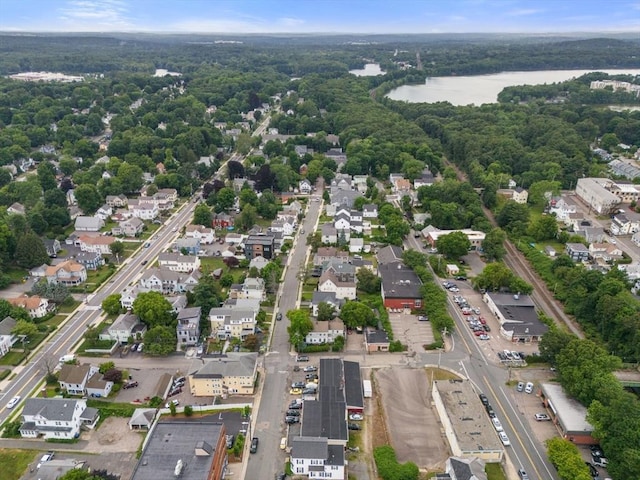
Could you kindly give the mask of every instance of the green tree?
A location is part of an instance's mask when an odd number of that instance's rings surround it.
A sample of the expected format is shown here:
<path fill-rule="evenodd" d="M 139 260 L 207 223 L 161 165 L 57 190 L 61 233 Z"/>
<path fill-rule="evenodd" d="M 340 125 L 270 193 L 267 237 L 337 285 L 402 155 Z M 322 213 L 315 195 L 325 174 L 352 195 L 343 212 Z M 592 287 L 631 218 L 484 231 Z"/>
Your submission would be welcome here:
<path fill-rule="evenodd" d="M 559 328 L 552 328 L 545 333 L 540 341 L 539 346 L 540 356 L 546 361 L 552 365 L 556 365 L 556 357 L 568 344 L 574 337 L 573 335 Z"/>
<path fill-rule="evenodd" d="M 191 417 L 193 414 L 193 407 L 190 405 L 185 405 L 184 409 L 184 413 L 186 417 Z"/>
<path fill-rule="evenodd" d="M 65 285 L 59 284 L 49 284 L 46 280 L 42 280 L 32 286 L 31 293 L 48 299 L 58 304 L 62 303 L 69 298 L 69 290 Z"/>
<path fill-rule="evenodd" d="M 363 327 L 369 325 L 374 326 L 377 324 L 376 317 L 372 309 L 363 303 L 352 301 L 347 301 L 342 307 L 340 313 L 340 317 L 343 321 L 346 327 L 352 329 L 358 327 Z"/>
<path fill-rule="evenodd" d="M 558 234 L 558 226 L 556 218 L 550 215 L 546 215 L 538 218 L 531 222 L 526 232 L 537 241 L 551 240 L 556 238 Z"/>
<path fill-rule="evenodd" d="M 447 258 L 456 260 L 468 253 L 471 244 L 467 236 L 461 232 L 456 231 L 449 234 L 445 235 L 439 237 L 436 243 L 436 247 L 439 253 L 442 253 Z"/>
<path fill-rule="evenodd" d="M 93 214 L 103 203 L 103 198 L 99 193 L 97 187 L 92 184 L 86 183 L 80 185 L 74 189 L 74 194 L 80 208 L 87 215 Z"/>
<path fill-rule="evenodd" d="M 115 315 L 119 314 L 122 309 L 121 300 L 121 294 L 117 293 L 107 296 L 102 302 L 101 306 L 104 312 L 108 315 Z"/>
<path fill-rule="evenodd" d="M 18 320 L 15 325 L 11 331 L 11 333 L 17 336 L 21 336 L 27 339 L 38 333 L 38 328 L 33 322 L 24 320 Z"/>
<path fill-rule="evenodd" d="M 144 336 L 145 350 L 147 354 L 156 356 L 167 355 L 174 352 L 176 348 L 177 339 L 175 329 L 169 326 L 157 325 L 146 332 Z"/>
<path fill-rule="evenodd" d="M 297 347 L 303 343 L 308 333 L 313 330 L 313 324 L 310 318 L 310 314 L 308 309 L 299 309 L 295 310 L 289 310 L 286 315 L 290 322 L 288 329 L 289 339 L 290 344 L 297 348 Z"/>
<path fill-rule="evenodd" d="M 547 454 L 552 464 L 556 467 L 559 477 L 563 480 L 591 480 L 590 469 L 586 466 L 576 445 L 565 439 L 557 437 L 547 440 Z"/>
<path fill-rule="evenodd" d="M 513 201 L 507 201 L 496 216 L 496 220 L 499 226 L 508 232 L 518 235 L 524 234 L 529 218 L 529 210 L 527 205 L 517 203 Z"/>
<path fill-rule="evenodd" d="M 104 374 L 108 371 L 115 368 L 115 364 L 112 360 L 107 362 L 101 363 L 99 365 L 99 373 Z"/>
<path fill-rule="evenodd" d="M 332 345 L 332 351 L 341 351 L 344 349 L 345 343 L 346 341 L 344 336 L 340 335 L 336 336 Z"/>
<path fill-rule="evenodd" d="M 504 287 L 508 287 L 511 282 L 514 274 L 505 264 L 496 262 L 496 263 L 487 264 L 480 275 L 476 276 L 475 281 L 476 286 L 491 291 L 496 291 Z"/>
<path fill-rule="evenodd" d="M 486 234 L 485 238 L 482 243 L 482 249 L 485 256 L 489 261 L 500 260 L 505 256 L 506 250 L 503 243 L 506 241 L 506 234 L 501 228 L 495 228 Z"/>
<path fill-rule="evenodd" d="M 27 233 L 20 238 L 15 250 L 15 259 L 17 264 L 22 267 L 29 269 L 49 262 L 49 257 L 43 242 L 35 233 Z"/>
<path fill-rule="evenodd" d="M 139 166 L 130 164 L 124 161 L 119 167 L 117 173 L 117 177 L 120 182 L 125 193 L 135 193 L 140 190 L 144 183 L 142 170 Z"/>
<path fill-rule="evenodd" d="M 217 203 L 216 210 L 220 212 L 231 209 L 233 207 L 235 200 L 235 193 L 232 189 L 228 187 L 224 187 L 218 191 L 216 199 L 217 199 Z"/>
<path fill-rule="evenodd" d="M 233 275 L 229 272 L 227 272 L 219 279 L 220 285 L 224 288 L 229 288 L 234 283 L 234 279 Z"/>
<path fill-rule="evenodd" d="M 212 212 L 210 208 L 204 203 L 199 203 L 194 210 L 194 214 L 193 223 L 197 225 L 201 225 L 210 228 L 212 225 Z"/>
<path fill-rule="evenodd" d="M 168 326 L 173 322 L 172 307 L 168 300 L 160 292 L 145 292 L 138 295 L 133 304 L 133 313 L 137 315 L 143 323 L 152 329 L 157 326 Z"/>
<path fill-rule="evenodd" d="M 122 254 L 123 254 L 125 249 L 124 244 L 124 243 L 118 240 L 116 240 L 111 244 L 110 248 L 113 255 L 118 259 L 119 259 Z"/>
<path fill-rule="evenodd" d="M 371 294 L 380 292 L 381 284 L 381 279 L 367 268 L 361 268 L 356 272 L 357 281 L 357 285 L 358 289 L 366 293 Z"/>
<path fill-rule="evenodd" d="M 318 305 L 318 310 L 317 321 L 328 321 L 334 318 L 336 312 L 334 306 L 326 302 L 320 302 Z"/>

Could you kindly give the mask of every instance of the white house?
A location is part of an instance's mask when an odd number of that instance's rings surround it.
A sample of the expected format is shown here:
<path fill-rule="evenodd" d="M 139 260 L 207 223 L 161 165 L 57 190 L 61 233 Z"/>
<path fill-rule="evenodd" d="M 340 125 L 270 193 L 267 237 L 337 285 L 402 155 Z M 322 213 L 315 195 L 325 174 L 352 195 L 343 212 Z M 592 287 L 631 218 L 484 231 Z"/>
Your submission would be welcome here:
<path fill-rule="evenodd" d="M 201 307 L 184 308 L 178 313 L 176 330 L 178 342 L 181 345 L 185 346 L 192 345 L 196 345 L 199 340 L 200 334 L 200 326 Z"/>
<path fill-rule="evenodd" d="M 305 342 L 308 344 L 316 344 L 333 343 L 338 336 L 342 336 L 345 337 L 345 326 L 343 321 L 339 318 L 335 318 L 330 321 L 315 321 L 313 331 L 309 332 L 305 338 Z"/>
<path fill-rule="evenodd" d="M 319 280 L 318 286 L 318 290 L 322 292 L 333 292 L 336 294 L 336 298 L 353 300 L 356 296 L 356 282 L 347 282 L 339 281 L 336 275 L 332 272 L 324 272 Z"/>
<path fill-rule="evenodd" d="M 113 214 L 113 210 L 112 207 L 107 204 L 105 204 L 99 208 L 96 212 L 95 216 L 99 217 L 100 218 L 104 221 L 105 221 Z"/>
<path fill-rule="evenodd" d="M 334 307 L 335 311 L 339 311 L 344 303 L 345 303 L 343 299 L 337 299 L 335 292 L 326 292 L 314 291 L 312 296 L 312 300 L 310 306 L 312 310 L 312 316 L 317 318 L 318 314 L 318 310 L 320 303 L 326 303 Z"/>
<path fill-rule="evenodd" d="M 335 229 L 338 230 L 350 231 L 351 227 L 351 219 L 348 213 L 340 211 L 342 212 L 337 213 L 335 217 L 334 224 Z"/>
<path fill-rule="evenodd" d="M 344 447 L 340 445 L 329 445 L 327 437 L 313 437 L 297 436 L 293 438 L 291 454 L 291 468 L 295 476 L 302 475 L 307 476 L 311 479 L 320 479 L 343 480 L 346 478 L 345 473 L 345 466 Z"/>
<path fill-rule="evenodd" d="M 299 192 L 302 194 L 310 194 L 312 190 L 312 186 L 310 181 L 308 179 L 304 178 L 299 183 Z"/>
<path fill-rule="evenodd" d="M 200 260 L 197 256 L 189 255 L 182 255 L 174 253 L 161 253 L 158 258 L 158 264 L 161 266 L 173 271 L 186 273 L 191 272 L 200 268 Z"/>
<path fill-rule="evenodd" d="M 140 321 L 138 316 L 128 312 L 118 316 L 114 322 L 106 328 L 99 336 L 100 340 L 110 340 L 119 342 L 120 344 L 124 344 L 128 343 L 130 338 L 137 339 L 146 333 L 146 326 Z M 121 304 L 122 302 L 122 295 L 121 297 Z"/>
<path fill-rule="evenodd" d="M 0 321 L 0 358 L 6 354 L 10 351 L 12 347 L 18 340 L 18 338 L 15 334 L 11 333 L 16 324 L 16 320 L 9 316 Z"/>
<path fill-rule="evenodd" d="M 338 242 L 337 229 L 333 225 L 329 223 L 325 223 L 320 227 L 321 233 L 321 239 L 322 243 L 329 244 L 334 244 Z"/>
<path fill-rule="evenodd" d="M 211 228 L 207 228 L 201 225 L 188 225 L 185 230 L 185 236 L 189 238 L 195 238 L 200 240 L 200 244 L 212 244 L 215 239 L 215 231 Z"/>
<path fill-rule="evenodd" d="M 250 269 L 255 267 L 256 268 L 260 271 L 268 264 L 269 264 L 269 260 L 263 257 L 263 256 L 259 256 L 254 258 L 250 261 L 249 267 Z"/>
<path fill-rule="evenodd" d="M 241 299 L 256 299 L 261 301 L 265 301 L 265 284 L 263 278 L 255 278 L 247 277 L 244 281 L 240 288 L 234 291 L 232 298 Z"/>
<path fill-rule="evenodd" d="M 220 339 L 237 338 L 244 339 L 247 335 L 255 334 L 256 318 L 257 313 L 255 309 L 238 307 L 234 307 L 230 305 L 212 308 L 209 313 L 209 318 L 211 326 L 211 335 Z"/>
<path fill-rule="evenodd" d="M 378 209 L 376 204 L 364 204 L 362 208 L 362 217 L 365 218 L 377 218 L 378 216 Z"/>
<path fill-rule="evenodd" d="M 99 236 L 81 235 L 78 240 L 79 240 L 80 249 L 85 252 L 99 253 L 103 255 L 111 255 L 111 245 L 117 240 L 111 236 Z"/>
<path fill-rule="evenodd" d="M 572 197 L 568 196 L 563 196 L 558 199 L 552 199 L 550 203 L 549 213 L 555 214 L 557 219 L 564 222 L 569 218 L 569 215 L 577 212 L 577 205 Z"/>
<path fill-rule="evenodd" d="M 153 220 L 158 217 L 159 213 L 159 209 L 157 204 L 153 203 L 145 203 L 135 200 L 130 200 L 128 205 L 128 209 L 132 212 L 133 216 L 142 220 Z"/>
<path fill-rule="evenodd" d="M 612 235 L 631 235 L 640 231 L 640 215 L 630 212 L 626 213 L 617 213 L 612 219 L 610 229 Z"/>
<path fill-rule="evenodd" d="M 17 307 L 21 307 L 27 310 L 31 318 L 43 318 L 47 313 L 49 304 L 48 299 L 35 295 L 30 297 L 25 294 L 18 297 L 7 299 L 10 304 Z"/>
<path fill-rule="evenodd" d="M 66 391 L 69 395 L 87 395 L 93 397 L 107 397 L 113 387 L 113 382 L 104 380 L 97 366 L 85 364 L 81 365 L 69 364 L 63 364 L 58 374 L 58 379 L 61 389 Z"/>
<path fill-rule="evenodd" d="M 85 399 L 32 398 L 27 398 L 22 413 L 22 424 L 20 428 L 20 434 L 24 438 L 63 439 L 72 439 L 77 438 L 83 425 L 89 428 L 94 428 L 99 418 L 97 409 L 87 407 Z"/>
<path fill-rule="evenodd" d="M 363 251 L 364 245 L 364 239 L 362 238 L 350 238 L 349 243 L 349 252 L 352 253 L 359 253 Z"/>
<path fill-rule="evenodd" d="M 83 283 L 87 280 L 87 272 L 85 266 L 73 260 L 67 260 L 55 265 L 48 266 L 45 272 L 45 278 L 49 284 L 56 284 L 68 286 L 74 286 Z"/>

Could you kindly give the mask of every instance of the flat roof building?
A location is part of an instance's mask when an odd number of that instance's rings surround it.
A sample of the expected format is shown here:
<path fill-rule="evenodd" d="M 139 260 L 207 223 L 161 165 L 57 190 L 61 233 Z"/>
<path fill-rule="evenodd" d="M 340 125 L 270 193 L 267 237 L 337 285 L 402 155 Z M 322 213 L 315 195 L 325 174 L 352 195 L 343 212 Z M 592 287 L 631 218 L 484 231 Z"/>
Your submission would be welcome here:
<path fill-rule="evenodd" d="M 532 300 L 528 295 L 498 293 L 485 293 L 483 299 L 500 324 L 500 332 L 502 336 L 515 343 L 525 343 L 538 342 L 541 338 L 548 330 L 548 326 L 541 321 L 536 311 L 535 305 Z"/>
<path fill-rule="evenodd" d="M 546 383 L 541 385 L 541 396 L 542 402 L 548 409 L 552 415 L 553 422 L 558 426 L 561 433 L 564 438 L 576 444 L 595 444 L 598 442 L 592 437 L 593 427 L 587 420 L 587 409 L 576 400 L 568 396 L 560 384 L 556 384 Z"/>
<path fill-rule="evenodd" d="M 156 480 L 165 478 L 174 477 L 184 480 L 219 480 L 223 478 L 227 464 L 227 455 L 225 435 L 226 431 L 223 424 L 201 421 L 170 421 L 157 423 L 149 434 L 149 438 L 133 473 L 132 480 Z"/>
<path fill-rule="evenodd" d="M 454 456 L 461 457 L 477 457 L 487 462 L 492 463 L 501 461 L 504 455 L 504 449 L 488 416 L 469 380 L 433 380 L 432 397 L 442 424 L 451 449 Z"/>

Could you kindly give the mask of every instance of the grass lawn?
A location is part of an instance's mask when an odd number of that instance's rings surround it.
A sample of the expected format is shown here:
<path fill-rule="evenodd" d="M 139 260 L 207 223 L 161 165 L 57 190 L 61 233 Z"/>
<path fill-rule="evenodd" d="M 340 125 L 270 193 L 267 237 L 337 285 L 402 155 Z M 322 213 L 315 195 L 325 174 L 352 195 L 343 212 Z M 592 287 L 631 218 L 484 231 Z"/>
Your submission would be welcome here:
<path fill-rule="evenodd" d="M 28 467 L 29 464 L 32 463 L 41 452 L 34 450 L 2 449 L 0 449 L 0 464 L 2 467 L 0 470 L 0 480 L 14 480 L 21 477 Z"/>
<path fill-rule="evenodd" d="M 12 283 L 18 283 L 16 284 L 22 283 L 25 276 L 28 276 L 28 270 L 17 267 L 8 267 L 5 272 L 6 276 L 10 277 Z"/>
<path fill-rule="evenodd" d="M 0 358 L 0 365 L 10 365 L 15 366 L 20 364 L 25 356 L 23 352 L 14 351 L 10 351 Z"/>
<path fill-rule="evenodd" d="M 487 463 L 485 467 L 485 471 L 487 475 L 488 480 L 508 480 L 500 464 L 496 463 Z"/>
<path fill-rule="evenodd" d="M 46 322 L 45 324 L 52 327 L 56 327 L 60 325 L 63 321 L 67 319 L 67 315 L 62 315 L 58 314 L 53 317 Z"/>
<path fill-rule="evenodd" d="M 58 307 L 58 312 L 62 314 L 67 313 L 71 313 L 81 302 L 73 300 L 74 301 L 71 301 L 67 304 L 66 302 Z"/>
<path fill-rule="evenodd" d="M 221 257 L 201 257 L 201 268 L 204 273 L 209 273 L 219 268 L 223 268 L 223 270 L 227 268 L 223 261 Z"/>

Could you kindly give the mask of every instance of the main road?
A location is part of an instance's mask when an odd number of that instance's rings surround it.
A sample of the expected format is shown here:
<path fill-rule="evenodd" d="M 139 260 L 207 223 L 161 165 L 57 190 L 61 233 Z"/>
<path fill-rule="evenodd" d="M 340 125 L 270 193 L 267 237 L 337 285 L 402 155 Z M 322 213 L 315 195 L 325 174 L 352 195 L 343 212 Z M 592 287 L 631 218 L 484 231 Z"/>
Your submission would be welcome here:
<path fill-rule="evenodd" d="M 306 265 L 308 248 L 306 244 L 307 234 L 314 232 L 319 218 L 322 204 L 319 197 L 311 196 L 306 215 L 301 225 L 294 245 L 287 259 L 287 266 L 284 279 L 280 286 L 277 297 L 276 311 L 282 313 L 283 317 L 282 321 L 272 321 L 271 348 L 264 358 L 262 391 L 259 397 L 258 407 L 254 421 L 254 430 L 250 435 L 258 437 L 260 441 L 257 453 L 249 456 L 244 479 L 273 478 L 275 473 L 283 471 L 285 458 L 279 448 L 280 440 L 287 432 L 284 416 L 288 400 L 288 378 L 295 360 L 295 354 L 290 351 L 287 328 L 289 323 L 285 313 L 289 310 L 298 308 L 301 269 Z"/>
<path fill-rule="evenodd" d="M 497 366 L 488 360 L 451 297 L 447 294 L 448 302 L 448 310 L 456 325 L 456 331 L 453 336 L 457 346 L 462 348 L 465 353 L 460 359 L 460 352 L 442 355 L 442 363 L 459 371 L 471 380 L 478 393 L 484 393 L 489 400 L 511 442 L 511 446 L 504 448 L 511 463 L 516 469 L 521 467 L 525 469 L 531 480 L 538 479 L 542 480 L 558 478 L 555 470 L 547 459 L 544 447 L 537 441 L 529 430 L 527 423 L 512 402 L 509 396 L 503 387 L 508 382 L 508 372 L 501 366 Z M 405 241 L 405 247 L 424 253 L 424 248 L 419 240 L 410 235 Z M 465 296 L 465 289 L 469 290 L 470 286 L 459 284 L 460 295 Z M 453 357 L 454 364 L 450 361 L 449 356 Z"/>

